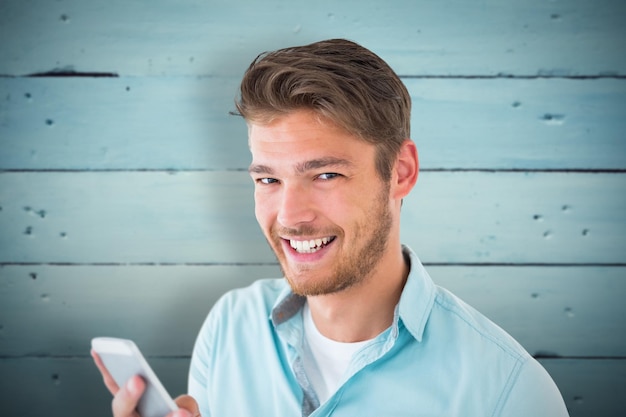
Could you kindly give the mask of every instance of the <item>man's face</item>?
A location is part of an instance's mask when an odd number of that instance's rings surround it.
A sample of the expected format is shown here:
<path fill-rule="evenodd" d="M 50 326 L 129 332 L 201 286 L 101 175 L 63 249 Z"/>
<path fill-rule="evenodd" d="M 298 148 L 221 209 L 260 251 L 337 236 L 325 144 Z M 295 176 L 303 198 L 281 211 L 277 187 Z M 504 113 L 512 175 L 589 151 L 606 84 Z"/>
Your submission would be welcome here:
<path fill-rule="evenodd" d="M 256 217 L 294 292 L 303 295 L 319 295 L 337 292 L 361 282 L 373 273 L 378 262 L 384 254 L 392 223 L 389 186 L 380 179 L 375 166 L 376 151 L 374 146 L 347 133 L 330 122 L 321 121 L 314 113 L 302 110 L 293 112 L 268 124 L 251 124 L 249 128 L 249 142 L 253 160 L 249 171 L 255 183 L 255 209 Z"/>

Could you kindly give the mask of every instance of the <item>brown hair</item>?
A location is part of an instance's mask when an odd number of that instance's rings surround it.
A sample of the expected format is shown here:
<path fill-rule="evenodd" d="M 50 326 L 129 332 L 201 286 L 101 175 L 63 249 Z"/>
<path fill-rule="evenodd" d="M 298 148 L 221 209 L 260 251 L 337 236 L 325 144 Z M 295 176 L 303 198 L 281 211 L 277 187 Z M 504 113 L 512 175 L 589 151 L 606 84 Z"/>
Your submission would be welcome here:
<path fill-rule="evenodd" d="M 406 88 L 395 72 L 378 56 L 369 50 L 353 42 L 342 39 L 331 39 L 303 46 L 287 48 L 261 54 L 254 60 L 244 75 L 240 88 L 240 96 L 235 104 L 239 113 L 247 122 L 268 123 L 276 118 L 298 109 L 309 109 L 330 120 L 342 128 L 377 147 L 377 169 L 383 180 L 389 180 L 394 161 L 404 140 L 410 137 L 410 122 L 411 100 Z"/>

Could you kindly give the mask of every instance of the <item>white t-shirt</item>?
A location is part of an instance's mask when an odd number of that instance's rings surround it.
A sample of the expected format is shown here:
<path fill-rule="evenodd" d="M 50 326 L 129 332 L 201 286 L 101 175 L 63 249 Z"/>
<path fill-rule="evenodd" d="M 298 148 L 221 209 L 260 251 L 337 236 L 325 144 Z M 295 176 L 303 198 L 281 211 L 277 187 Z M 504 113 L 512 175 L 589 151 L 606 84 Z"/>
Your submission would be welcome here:
<path fill-rule="evenodd" d="M 351 343 L 337 342 L 326 337 L 319 332 L 312 318 L 308 303 L 304 303 L 303 312 L 303 326 L 304 330 L 303 363 L 306 374 L 314 389 L 321 404 L 327 401 L 336 391 L 342 383 L 346 371 L 355 352 L 369 342 L 369 340 Z"/>

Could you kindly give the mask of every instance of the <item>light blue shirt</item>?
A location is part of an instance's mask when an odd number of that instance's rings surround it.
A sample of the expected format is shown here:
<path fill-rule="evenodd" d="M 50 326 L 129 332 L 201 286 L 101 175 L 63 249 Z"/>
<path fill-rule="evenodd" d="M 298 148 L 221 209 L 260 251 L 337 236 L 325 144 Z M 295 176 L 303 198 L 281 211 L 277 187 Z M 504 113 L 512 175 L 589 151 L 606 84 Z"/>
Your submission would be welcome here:
<path fill-rule="evenodd" d="M 373 417 L 399 416 L 486 417 L 559 417 L 568 415 L 562 396 L 548 373 L 507 333 L 449 292 L 435 285 L 414 253 L 405 247 L 405 255 L 410 259 L 411 271 L 396 309 L 392 326 L 362 348 L 354 355 L 342 385 L 328 401 L 320 405 L 302 367 L 303 331 L 302 309 L 305 299 L 292 293 L 285 279 L 259 280 L 249 287 L 229 292 L 216 303 L 200 331 L 194 348 L 189 377 L 189 392 L 198 402 L 203 417 L 292 417 L 296 416 Z"/>

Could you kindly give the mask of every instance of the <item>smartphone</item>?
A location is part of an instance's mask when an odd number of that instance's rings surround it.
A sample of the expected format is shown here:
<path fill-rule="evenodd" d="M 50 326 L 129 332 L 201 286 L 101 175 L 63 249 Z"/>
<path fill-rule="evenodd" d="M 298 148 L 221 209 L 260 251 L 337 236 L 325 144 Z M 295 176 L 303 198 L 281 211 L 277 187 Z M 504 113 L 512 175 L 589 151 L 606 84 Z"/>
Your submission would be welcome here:
<path fill-rule="evenodd" d="M 138 403 L 137 410 L 141 417 L 163 417 L 167 414 L 178 409 L 177 405 L 169 395 L 133 341 L 124 339 L 104 337 L 98 337 L 91 340 L 92 348 L 100 357 L 105 366 L 118 385 L 123 386 L 133 375 L 139 375 L 145 380 L 146 388 Z"/>

